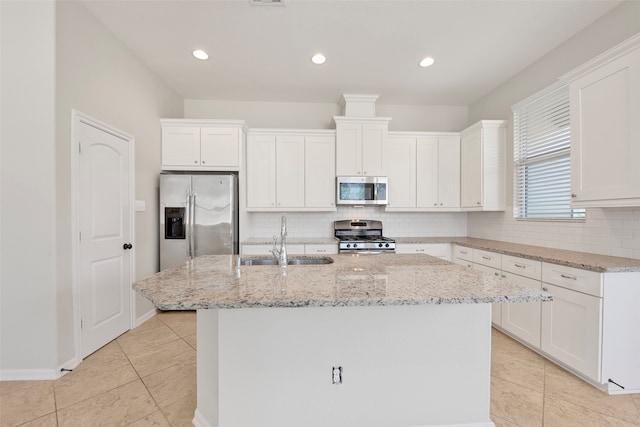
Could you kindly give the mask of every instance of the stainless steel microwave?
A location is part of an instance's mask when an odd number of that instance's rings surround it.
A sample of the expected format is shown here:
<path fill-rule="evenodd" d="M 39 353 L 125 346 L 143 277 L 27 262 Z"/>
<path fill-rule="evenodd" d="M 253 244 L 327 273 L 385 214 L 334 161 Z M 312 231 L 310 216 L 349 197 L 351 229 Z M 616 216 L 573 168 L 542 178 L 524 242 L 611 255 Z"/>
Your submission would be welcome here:
<path fill-rule="evenodd" d="M 337 185 L 336 189 L 337 205 L 388 205 L 388 177 L 358 176 L 338 176 L 336 179 Z"/>

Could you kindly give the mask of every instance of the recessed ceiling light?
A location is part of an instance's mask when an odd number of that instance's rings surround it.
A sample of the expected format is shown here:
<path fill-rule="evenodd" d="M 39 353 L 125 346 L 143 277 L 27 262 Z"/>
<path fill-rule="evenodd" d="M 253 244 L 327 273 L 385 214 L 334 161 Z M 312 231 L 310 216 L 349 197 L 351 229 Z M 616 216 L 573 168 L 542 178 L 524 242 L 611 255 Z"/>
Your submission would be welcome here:
<path fill-rule="evenodd" d="M 428 67 L 434 64 L 436 60 L 431 57 L 426 57 L 420 61 L 419 65 L 422 67 Z"/>
<path fill-rule="evenodd" d="M 326 61 L 326 57 L 323 55 L 319 53 L 313 56 L 311 60 L 312 60 L 313 63 L 318 65 L 322 64 Z"/>
<path fill-rule="evenodd" d="M 192 53 L 195 58 L 202 60 L 206 60 L 210 57 L 209 56 L 205 51 L 201 50 L 197 49 L 199 50 L 194 50 Z"/>

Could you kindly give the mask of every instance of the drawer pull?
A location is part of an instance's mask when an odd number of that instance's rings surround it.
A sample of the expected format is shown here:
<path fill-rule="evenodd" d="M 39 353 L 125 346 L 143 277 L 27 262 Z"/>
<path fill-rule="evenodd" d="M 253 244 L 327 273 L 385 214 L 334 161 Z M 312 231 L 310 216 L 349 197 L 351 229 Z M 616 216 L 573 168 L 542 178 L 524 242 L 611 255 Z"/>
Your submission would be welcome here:
<path fill-rule="evenodd" d="M 316 252 L 321 253 L 323 253 L 327 251 L 324 249 L 317 249 Z"/>
<path fill-rule="evenodd" d="M 461 251 L 458 251 L 462 254 L 466 255 L 467 254 L 469 253 L 466 251 L 459 250 Z"/>
<path fill-rule="evenodd" d="M 575 276 L 571 276 L 563 274 L 560 274 L 561 277 L 567 279 L 573 280 L 577 280 L 577 277 Z"/>
<path fill-rule="evenodd" d="M 487 260 L 491 260 L 493 258 L 486 256 L 482 256 L 483 259 Z"/>
<path fill-rule="evenodd" d="M 522 269 L 526 268 L 526 265 L 522 265 L 522 264 L 515 263 L 514 266 L 518 268 L 524 268 Z"/>
<path fill-rule="evenodd" d="M 542 290 L 546 292 L 548 292 L 548 288 L 547 287 L 543 287 Z"/>
<path fill-rule="evenodd" d="M 494 275 L 499 276 L 501 275 L 497 272 L 495 272 Z"/>
<path fill-rule="evenodd" d="M 424 249 L 416 249 L 416 252 L 424 252 Z"/>

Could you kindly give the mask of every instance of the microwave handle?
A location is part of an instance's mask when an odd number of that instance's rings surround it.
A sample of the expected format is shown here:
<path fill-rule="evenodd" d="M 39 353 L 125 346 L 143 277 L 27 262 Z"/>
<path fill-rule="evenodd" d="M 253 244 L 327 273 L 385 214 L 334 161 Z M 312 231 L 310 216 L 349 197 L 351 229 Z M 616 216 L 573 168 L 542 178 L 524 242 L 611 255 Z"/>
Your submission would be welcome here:
<path fill-rule="evenodd" d="M 373 196 L 373 200 L 376 201 L 378 200 L 378 189 L 377 178 L 373 184 L 374 189 L 373 187 L 374 192 Z"/>

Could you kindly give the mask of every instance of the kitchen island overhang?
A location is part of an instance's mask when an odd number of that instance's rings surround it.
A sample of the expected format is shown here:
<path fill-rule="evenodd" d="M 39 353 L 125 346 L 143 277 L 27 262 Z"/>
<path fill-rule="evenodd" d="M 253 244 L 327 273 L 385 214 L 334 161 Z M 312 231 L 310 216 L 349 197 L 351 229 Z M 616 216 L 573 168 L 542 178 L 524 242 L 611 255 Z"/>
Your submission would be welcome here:
<path fill-rule="evenodd" d="M 203 256 L 135 283 L 134 287 L 163 310 L 198 310 L 198 395 L 194 425 L 201 426 L 492 426 L 489 416 L 490 361 L 490 302 L 550 301 L 550 294 L 510 284 L 502 278 L 486 275 L 422 254 L 410 255 L 386 254 L 382 255 L 333 255 L 333 264 L 314 266 L 242 266 L 237 269 L 236 256 Z M 334 368 L 340 367 L 342 375 L 340 384 L 333 384 Z"/>

